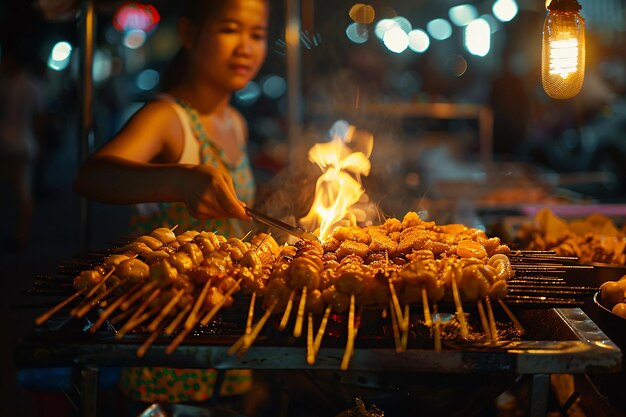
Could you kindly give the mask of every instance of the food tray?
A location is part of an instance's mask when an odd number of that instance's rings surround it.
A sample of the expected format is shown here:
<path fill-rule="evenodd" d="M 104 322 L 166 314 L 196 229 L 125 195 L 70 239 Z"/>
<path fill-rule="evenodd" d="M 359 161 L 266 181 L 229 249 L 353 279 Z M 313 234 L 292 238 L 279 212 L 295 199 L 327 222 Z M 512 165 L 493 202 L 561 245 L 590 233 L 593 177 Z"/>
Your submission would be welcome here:
<path fill-rule="evenodd" d="M 596 292 L 593 297 L 593 310 L 591 310 L 589 314 L 597 324 L 603 328 L 606 334 L 610 335 L 615 344 L 621 349 L 626 349 L 626 319 L 623 318 L 617 315 L 600 303 L 600 292 Z"/>

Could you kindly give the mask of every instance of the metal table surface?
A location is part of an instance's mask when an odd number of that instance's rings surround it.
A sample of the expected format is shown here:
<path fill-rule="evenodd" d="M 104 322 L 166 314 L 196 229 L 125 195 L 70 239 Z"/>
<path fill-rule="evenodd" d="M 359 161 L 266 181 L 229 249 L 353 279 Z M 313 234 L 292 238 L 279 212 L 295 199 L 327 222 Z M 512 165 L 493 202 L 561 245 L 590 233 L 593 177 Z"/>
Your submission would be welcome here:
<path fill-rule="evenodd" d="M 619 371 L 621 366 L 621 351 L 581 309 L 575 308 L 542 310 L 541 314 L 532 314 L 522 310 L 518 315 L 529 336 L 520 341 L 502 341 L 491 345 L 481 342 L 464 342 L 444 341 L 444 348 L 440 353 L 428 348 L 409 348 L 406 352 L 398 353 L 391 347 L 360 346 L 357 338 L 354 355 L 350 363 L 350 370 L 371 371 L 464 373 L 489 372 L 501 372 L 521 374 L 550 373 L 606 373 Z M 321 347 L 314 366 L 306 365 L 306 348 L 303 340 L 278 344 L 269 337 L 260 337 L 244 356 L 240 358 L 228 355 L 227 351 L 237 337 L 227 335 L 190 337 L 171 354 L 166 354 L 165 349 L 171 338 L 159 338 L 141 359 L 136 356 L 136 351 L 146 337 L 143 335 L 130 334 L 118 341 L 111 335 L 36 331 L 20 342 L 16 354 L 17 366 L 30 367 L 79 365 L 102 366 L 131 366 L 154 365 L 192 368 L 243 369 L 338 369 L 343 353 L 343 345 Z"/>
<path fill-rule="evenodd" d="M 526 329 L 526 337 L 517 341 L 504 341 L 489 345 L 482 342 L 464 342 L 444 341 L 442 352 L 436 352 L 430 348 L 409 346 L 406 352 L 397 353 L 391 345 L 380 347 L 357 340 L 350 366 L 351 371 L 394 373 L 489 374 L 532 375 L 530 415 L 534 417 L 546 415 L 550 373 L 597 374 L 619 372 L 622 364 L 622 352 L 579 307 L 540 310 L 521 310 L 516 314 Z M 243 357 L 228 356 L 227 350 L 237 338 L 231 335 L 189 337 L 171 354 L 166 354 L 165 349 L 171 338 L 159 338 L 141 359 L 137 357 L 136 350 L 145 339 L 145 334 L 131 334 L 118 341 L 110 334 L 88 334 L 84 331 L 68 333 L 39 329 L 20 342 L 16 350 L 16 364 L 20 367 L 74 366 L 81 369 L 81 383 L 84 388 L 82 414 L 88 416 L 97 415 L 93 403 L 97 397 L 98 367 L 138 366 L 163 366 L 189 368 L 303 370 L 338 370 L 344 350 L 340 342 L 323 344 L 313 366 L 306 364 L 306 349 L 303 340 L 277 343 L 271 336 L 260 337 Z"/>

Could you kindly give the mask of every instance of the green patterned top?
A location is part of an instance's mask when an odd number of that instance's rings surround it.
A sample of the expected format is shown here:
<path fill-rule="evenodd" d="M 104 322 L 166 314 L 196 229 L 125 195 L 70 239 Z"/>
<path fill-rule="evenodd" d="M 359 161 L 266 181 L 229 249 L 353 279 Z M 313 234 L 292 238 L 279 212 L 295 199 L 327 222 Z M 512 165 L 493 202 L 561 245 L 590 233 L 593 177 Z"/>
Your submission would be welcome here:
<path fill-rule="evenodd" d="M 177 225 L 180 232 L 192 229 L 202 231 L 213 231 L 228 237 L 243 237 L 251 228 L 251 223 L 237 219 L 217 219 L 199 220 L 190 216 L 187 209 L 183 203 L 152 203 L 154 204 L 134 206 L 131 220 L 131 232 L 136 236 L 159 227 L 172 227 Z M 244 145 L 242 145 L 240 160 L 235 164 L 229 164 L 224 156 L 223 149 L 219 148 L 207 135 L 196 110 L 187 103 L 177 98 L 174 102 L 183 108 L 188 118 L 180 122 L 190 122 L 195 138 L 200 144 L 200 163 L 209 165 L 215 168 L 227 170 L 232 178 L 237 197 L 249 206 L 253 205 L 256 187 L 249 159 Z"/>

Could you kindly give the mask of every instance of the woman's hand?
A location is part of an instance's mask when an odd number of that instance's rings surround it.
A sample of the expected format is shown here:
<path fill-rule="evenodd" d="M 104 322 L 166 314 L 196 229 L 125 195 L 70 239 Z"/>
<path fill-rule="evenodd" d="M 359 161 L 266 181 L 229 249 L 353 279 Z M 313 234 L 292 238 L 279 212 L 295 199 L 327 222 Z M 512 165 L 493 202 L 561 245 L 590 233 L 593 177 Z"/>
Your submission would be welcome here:
<path fill-rule="evenodd" d="M 190 168 L 187 175 L 183 178 L 180 185 L 182 189 L 184 201 L 189 211 L 192 216 L 202 220 L 210 218 L 231 218 L 250 219 L 244 210 L 245 204 L 238 199 L 233 185 L 232 178 L 225 172 L 207 165 L 199 165 Z"/>

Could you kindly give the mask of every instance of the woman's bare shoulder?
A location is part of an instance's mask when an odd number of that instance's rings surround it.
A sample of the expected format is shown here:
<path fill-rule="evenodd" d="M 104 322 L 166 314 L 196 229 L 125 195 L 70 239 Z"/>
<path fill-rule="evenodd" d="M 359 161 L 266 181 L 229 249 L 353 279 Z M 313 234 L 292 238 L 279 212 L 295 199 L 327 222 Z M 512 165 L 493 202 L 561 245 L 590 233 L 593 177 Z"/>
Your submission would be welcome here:
<path fill-rule="evenodd" d="M 174 103 L 168 100 L 164 99 L 155 99 L 146 103 L 137 113 L 143 113 L 150 117 L 164 117 L 162 116 L 176 117 L 176 112 L 174 108 Z"/>
<path fill-rule="evenodd" d="M 169 102 L 162 100 L 156 100 L 145 104 L 142 108 L 135 113 L 120 132 L 97 153 L 101 154 L 112 154 L 135 160 L 148 161 L 156 158 L 167 161 L 174 160 L 182 148 L 182 129 L 175 110 Z"/>
<path fill-rule="evenodd" d="M 166 100 L 158 99 L 147 103 L 133 115 L 128 124 L 127 128 L 135 128 L 145 129 L 148 131 L 159 131 L 166 134 L 171 128 L 175 128 L 179 122 L 177 113 L 172 104 Z"/>

